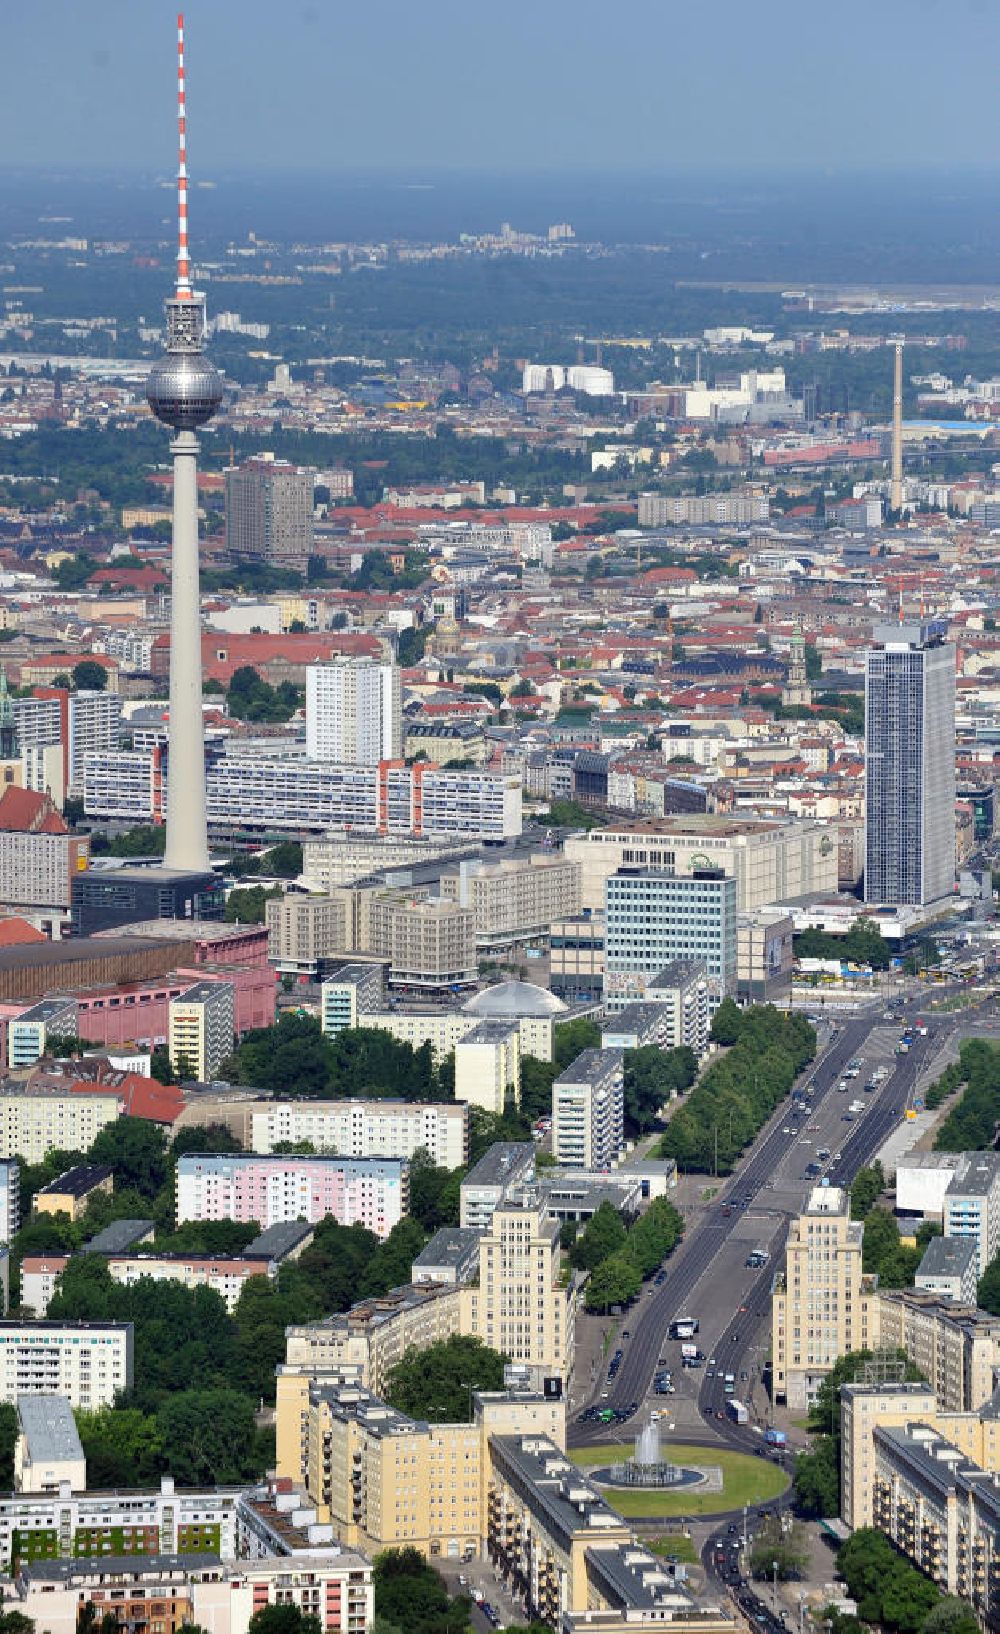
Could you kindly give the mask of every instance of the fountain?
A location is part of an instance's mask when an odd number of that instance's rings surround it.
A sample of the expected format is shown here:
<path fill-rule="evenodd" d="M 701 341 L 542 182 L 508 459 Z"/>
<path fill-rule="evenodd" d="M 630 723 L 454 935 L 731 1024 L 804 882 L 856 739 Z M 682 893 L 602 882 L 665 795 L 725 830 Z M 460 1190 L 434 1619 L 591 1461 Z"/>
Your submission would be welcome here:
<path fill-rule="evenodd" d="M 595 1472 L 610 1485 L 650 1488 L 686 1486 L 700 1483 L 703 1479 L 702 1472 L 674 1464 L 662 1457 L 659 1420 L 652 1417 L 636 1438 L 634 1457 L 627 1461 L 613 1465 L 608 1470 Z"/>

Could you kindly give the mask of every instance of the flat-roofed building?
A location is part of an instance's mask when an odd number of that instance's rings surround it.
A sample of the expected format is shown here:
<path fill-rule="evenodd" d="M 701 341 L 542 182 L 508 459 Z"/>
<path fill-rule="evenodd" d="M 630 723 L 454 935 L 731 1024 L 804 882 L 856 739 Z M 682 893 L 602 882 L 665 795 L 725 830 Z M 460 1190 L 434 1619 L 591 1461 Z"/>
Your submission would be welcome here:
<path fill-rule="evenodd" d="M 482 953 L 498 951 L 523 943 L 548 938 L 553 922 L 577 912 L 580 906 L 580 864 L 549 852 L 491 863 L 476 860 L 464 861 L 447 870 L 441 877 L 441 894 L 474 912 L 477 949 Z"/>
<path fill-rule="evenodd" d="M 33 1091 L 19 1085 L 0 1090 L 0 1153 L 7 1158 L 18 1155 L 30 1163 L 40 1163 L 51 1150 L 88 1151 L 101 1130 L 117 1120 L 121 1112 L 117 1091 L 98 1085 L 79 1087 L 63 1092 L 48 1089 Z"/>
<path fill-rule="evenodd" d="M 784 1268 L 776 1275 L 772 1293 L 772 1362 L 774 1399 L 801 1410 L 813 1400 L 824 1377 L 844 1353 L 864 1349 L 876 1341 L 878 1332 L 877 1298 L 873 1280 L 862 1271 L 862 1224 L 850 1218 L 850 1196 L 841 1188 L 818 1185 L 811 1190 L 805 1210 L 792 1220 L 787 1239 Z"/>
<path fill-rule="evenodd" d="M 253 1103 L 249 1113 L 251 1150 L 261 1153 L 273 1152 L 277 1144 L 308 1142 L 316 1152 L 326 1151 L 352 1157 L 411 1157 L 421 1148 L 428 1152 L 436 1165 L 453 1170 L 467 1161 L 469 1132 L 469 1107 L 464 1102 L 430 1103 L 382 1099 L 326 1101 L 301 1100 Z"/>
<path fill-rule="evenodd" d="M 460 1189 L 460 1224 L 462 1228 L 481 1232 L 487 1228 L 498 1205 L 515 1188 L 535 1175 L 535 1150 L 532 1142 L 497 1142 L 490 1147 L 462 1179 Z"/>
<path fill-rule="evenodd" d="M 552 1094 L 552 1152 L 558 1163 L 575 1168 L 602 1170 L 615 1166 L 624 1147 L 624 1051 L 616 1048 L 591 1048 L 584 1051 L 554 1080 Z"/>
<path fill-rule="evenodd" d="M 13 1403 L 22 1395 L 66 1395 L 74 1409 L 93 1410 L 112 1405 L 133 1386 L 133 1331 L 131 1323 L 15 1321 L 0 1321 L 0 1400 Z"/>
<path fill-rule="evenodd" d="M 978 1282 L 977 1272 L 978 1252 L 976 1242 L 970 1238 L 934 1236 L 928 1244 L 914 1279 L 914 1288 L 960 1304 L 975 1306 Z"/>
<path fill-rule="evenodd" d="M 65 997 L 40 1000 L 9 1021 L 7 1028 L 7 1065 L 14 1071 L 32 1065 L 46 1054 L 49 1039 L 61 1036 L 75 1036 L 77 1032 L 77 1005 L 75 999 Z"/>
<path fill-rule="evenodd" d="M 222 980 L 206 980 L 195 984 L 168 1004 L 168 1049 L 171 1062 L 177 1072 L 199 1082 L 208 1082 L 217 1077 L 223 1062 L 232 1054 L 235 1041 L 235 991 L 232 983 Z"/>
<path fill-rule="evenodd" d="M 269 958 L 279 972 L 288 975 L 316 977 L 334 962 L 342 962 L 344 953 L 355 946 L 348 901 L 345 895 L 308 896 L 291 893 L 266 902 Z"/>
<path fill-rule="evenodd" d="M 540 1367 L 553 1376 L 568 1380 L 574 1363 L 576 1291 L 572 1284 L 562 1284 L 559 1222 L 546 1211 L 541 1193 L 533 1187 L 526 1186 L 498 1203 L 480 1241 L 480 1271 L 478 1285 L 462 1289 L 464 1331 L 474 1334 L 514 1362 Z"/>
<path fill-rule="evenodd" d="M 390 986 L 429 992 L 473 986 L 478 972 L 474 913 L 454 902 L 393 891 L 376 895 L 371 904 L 371 951 L 388 961 Z"/>
<path fill-rule="evenodd" d="M 176 1208 L 178 1225 L 187 1220 L 230 1220 L 258 1223 L 261 1227 L 301 1219 L 314 1223 L 329 1214 L 342 1225 L 361 1224 L 384 1239 L 408 1210 L 408 1165 L 406 1159 L 284 1154 L 184 1154 L 178 1161 L 176 1175 Z"/>
<path fill-rule="evenodd" d="M 344 964 L 330 974 L 323 982 L 321 991 L 320 1014 L 322 1030 L 329 1035 L 368 1024 L 368 1018 L 383 1009 L 385 1002 L 385 966 L 381 962 Z"/>
<path fill-rule="evenodd" d="M 931 1291 L 905 1290 L 880 1290 L 877 1295 L 877 1341 L 882 1347 L 902 1350 L 933 1387 L 942 1411 L 977 1411 L 991 1400 L 1000 1370 L 1000 1319 L 973 1305 L 960 1305 Z M 872 1322 L 874 1327 L 876 1313 L 873 1309 Z"/>
<path fill-rule="evenodd" d="M 479 1272 L 479 1232 L 448 1226 L 438 1229 L 413 1262 L 412 1273 L 414 1284 L 434 1283 L 452 1286 L 465 1284 Z"/>
<path fill-rule="evenodd" d="M 521 1045 L 520 1030 L 515 1020 L 481 1019 L 455 1043 L 455 1099 L 502 1116 L 508 1106 L 518 1107 L 520 1103 L 521 1077 L 520 1068 Z"/>
<path fill-rule="evenodd" d="M 686 875 L 705 867 L 719 869 L 736 880 L 736 907 L 742 912 L 813 892 L 837 893 L 837 834 L 818 822 L 729 817 L 711 814 L 690 814 L 620 824 L 566 837 L 565 856 L 582 864 L 582 906 L 602 912 L 607 880 L 620 868 L 655 869 Z"/>

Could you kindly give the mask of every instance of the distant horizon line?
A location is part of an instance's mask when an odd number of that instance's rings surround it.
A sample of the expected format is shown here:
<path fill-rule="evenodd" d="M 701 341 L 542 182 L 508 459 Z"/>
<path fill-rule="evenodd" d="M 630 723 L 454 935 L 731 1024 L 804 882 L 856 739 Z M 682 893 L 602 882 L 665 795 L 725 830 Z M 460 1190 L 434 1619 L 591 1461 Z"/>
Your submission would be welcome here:
<path fill-rule="evenodd" d="M 748 161 L 741 167 L 724 160 L 653 166 L 583 163 L 556 167 L 520 165 L 514 167 L 429 163 L 418 167 L 383 164 L 345 166 L 317 165 L 233 165 L 226 163 L 206 168 L 191 185 L 210 183 L 218 177 L 251 181 L 279 177 L 396 180 L 407 186 L 422 186 L 430 179 L 495 180 L 627 177 L 639 180 L 692 180 L 708 176 L 740 183 L 785 178 L 796 179 L 808 177 L 830 181 L 884 177 L 969 176 L 1000 175 L 1000 157 L 997 161 L 889 160 L 874 169 L 870 159 L 833 163 L 815 160 Z M 14 165 L 0 163 L 0 177 L 98 179 L 117 177 L 172 182 L 176 177 L 165 165 L 89 163 L 78 165 L 40 161 L 36 163 L 23 160 Z"/>

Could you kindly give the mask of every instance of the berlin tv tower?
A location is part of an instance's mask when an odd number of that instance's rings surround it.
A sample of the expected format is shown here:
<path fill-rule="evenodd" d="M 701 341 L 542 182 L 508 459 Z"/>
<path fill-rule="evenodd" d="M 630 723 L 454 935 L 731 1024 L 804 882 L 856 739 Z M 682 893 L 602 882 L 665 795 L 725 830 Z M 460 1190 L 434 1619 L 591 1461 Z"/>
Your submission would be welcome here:
<path fill-rule="evenodd" d="M 198 538 L 197 441 L 195 429 L 210 420 L 223 396 L 222 378 L 203 352 L 205 325 L 205 297 L 192 289 L 188 243 L 184 18 L 178 16 L 178 130 L 179 134 L 177 279 L 174 296 L 165 303 L 167 330 L 166 354 L 154 366 L 146 382 L 146 397 L 154 416 L 172 428 L 173 482 L 169 712 L 169 771 L 164 868 L 188 872 L 206 872 L 209 867 L 205 779 Z"/>

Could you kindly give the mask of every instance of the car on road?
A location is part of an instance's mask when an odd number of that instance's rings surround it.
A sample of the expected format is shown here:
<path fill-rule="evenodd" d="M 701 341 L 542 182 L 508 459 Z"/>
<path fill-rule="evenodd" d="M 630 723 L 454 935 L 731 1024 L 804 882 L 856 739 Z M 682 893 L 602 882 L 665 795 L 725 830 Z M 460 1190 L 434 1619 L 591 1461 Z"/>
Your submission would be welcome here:
<path fill-rule="evenodd" d="M 791 1125 L 784 1125 L 781 1132 L 785 1135 L 791 1135 L 793 1132 Z"/>

